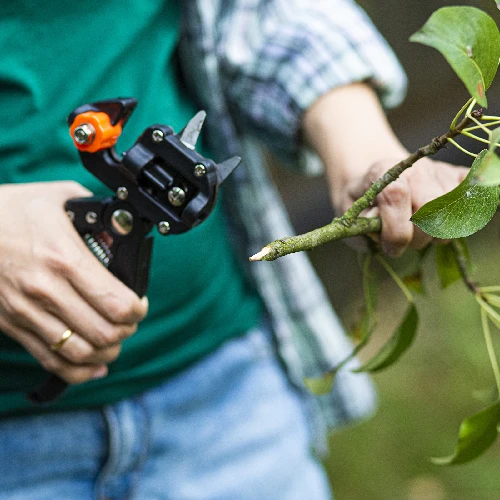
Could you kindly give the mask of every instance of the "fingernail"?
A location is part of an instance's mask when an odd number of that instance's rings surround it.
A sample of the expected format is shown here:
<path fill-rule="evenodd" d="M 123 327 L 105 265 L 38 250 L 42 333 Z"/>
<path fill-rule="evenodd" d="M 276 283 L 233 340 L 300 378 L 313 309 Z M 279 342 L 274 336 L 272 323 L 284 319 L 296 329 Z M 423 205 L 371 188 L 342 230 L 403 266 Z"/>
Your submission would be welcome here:
<path fill-rule="evenodd" d="M 106 365 L 104 365 L 100 367 L 93 373 L 92 378 L 93 379 L 100 379 L 105 377 L 108 373 L 108 369 Z"/>
<path fill-rule="evenodd" d="M 142 304 L 147 308 L 149 307 L 149 301 L 147 297 L 148 296 L 143 296 L 141 299 Z"/>

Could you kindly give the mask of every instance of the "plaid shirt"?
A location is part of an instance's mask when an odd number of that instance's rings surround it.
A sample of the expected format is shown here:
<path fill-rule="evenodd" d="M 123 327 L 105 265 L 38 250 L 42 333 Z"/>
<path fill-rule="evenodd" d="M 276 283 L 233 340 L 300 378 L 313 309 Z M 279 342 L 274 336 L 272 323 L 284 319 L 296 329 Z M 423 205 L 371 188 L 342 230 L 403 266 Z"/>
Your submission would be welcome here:
<path fill-rule="evenodd" d="M 369 81 L 377 90 L 385 107 L 395 106 L 403 99 L 406 83 L 405 76 L 393 53 L 362 10 L 349 0 L 182 0 L 183 26 L 179 55 L 184 80 L 208 114 L 206 132 L 217 159 L 237 154 L 245 159 L 225 184 L 223 199 L 234 242 L 267 308 L 278 343 L 280 353 L 286 363 L 291 378 L 298 384 L 305 377 L 319 376 L 346 357 L 352 348 L 305 254 L 293 254 L 272 262 L 248 263 L 248 257 L 273 240 L 294 233 L 266 167 L 262 152 L 263 145 L 293 168 L 309 174 L 321 172 L 321 165 L 317 157 L 302 144 L 299 133 L 302 113 L 321 95 L 335 87 L 358 81 Z M 370 414 L 375 406 L 374 392 L 367 376 L 351 373 L 349 366 L 338 374 L 332 394 L 316 398 L 320 407 L 321 423 L 331 427 Z"/>

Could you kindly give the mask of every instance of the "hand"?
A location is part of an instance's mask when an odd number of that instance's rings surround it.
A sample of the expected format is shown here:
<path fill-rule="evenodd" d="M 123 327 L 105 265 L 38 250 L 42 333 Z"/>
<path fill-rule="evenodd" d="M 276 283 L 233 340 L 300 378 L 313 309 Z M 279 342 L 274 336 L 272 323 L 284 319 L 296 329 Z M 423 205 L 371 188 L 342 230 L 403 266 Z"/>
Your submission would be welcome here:
<path fill-rule="evenodd" d="M 0 212 L 2 216 L 0 227 L 0 330 L 18 342 L 38 360 L 46 370 L 56 374 L 72 385 L 107 375 L 107 364 L 116 359 L 120 351 L 122 342 L 136 331 L 138 323 L 147 313 L 147 299 L 142 300 L 108 271 L 92 254 L 75 230 L 64 209 L 65 202 L 71 198 L 89 196 L 90 192 L 74 182 L 50 182 L 0 186 Z M 74 332 L 56 353 L 49 347 L 58 342 L 67 328 Z"/>
<path fill-rule="evenodd" d="M 368 217 L 380 216 L 382 220 L 382 231 L 380 235 L 380 242 L 383 252 L 392 257 L 400 256 L 408 246 L 419 249 L 425 247 L 433 238 L 422 231 L 410 221 L 410 216 L 426 203 L 452 190 L 466 177 L 468 169 L 454 166 L 427 158 L 423 158 L 408 169 L 395 181 L 385 188 L 376 198 L 374 206 L 360 215 Z M 362 196 L 372 183 L 403 158 L 397 158 L 380 160 L 367 170 L 366 174 L 357 178 L 352 178 L 345 184 L 344 189 L 332 189 L 332 195 L 333 203 L 338 213 L 344 213 L 352 204 L 357 199 Z"/>
<path fill-rule="evenodd" d="M 387 120 L 374 90 L 364 83 L 355 83 L 344 87 L 336 88 L 317 99 L 305 112 L 302 123 L 305 138 L 320 156 L 325 166 L 333 205 L 339 215 L 343 213 L 369 188 L 371 184 L 393 166 L 409 155 L 396 137 Z M 380 216 L 382 220 L 381 245 L 384 252 L 391 256 L 398 256 L 410 245 L 417 248 L 424 246 L 432 239 L 409 221 L 412 214 L 427 202 L 452 190 L 467 175 L 467 169 L 423 158 L 403 173 L 400 178 L 391 184 L 378 195 L 373 208 L 364 212 L 363 216 Z"/>

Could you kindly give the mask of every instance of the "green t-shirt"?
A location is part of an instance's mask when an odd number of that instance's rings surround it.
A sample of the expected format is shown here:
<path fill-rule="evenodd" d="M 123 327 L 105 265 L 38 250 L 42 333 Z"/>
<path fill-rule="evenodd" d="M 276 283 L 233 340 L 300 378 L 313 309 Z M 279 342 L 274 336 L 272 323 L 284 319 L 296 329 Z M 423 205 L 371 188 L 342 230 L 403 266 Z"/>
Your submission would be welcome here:
<path fill-rule="evenodd" d="M 77 106 L 94 101 L 121 96 L 136 97 L 140 103 L 126 126 L 117 150 L 128 149 L 146 127 L 154 123 L 165 123 L 179 131 L 197 110 L 177 84 L 173 54 L 178 36 L 180 16 L 178 0 L 120 0 L 67 2 L 63 0 L 7 0 L 0 3 L 0 183 L 17 183 L 71 179 L 76 180 L 97 194 L 108 194 L 107 190 L 83 168 L 68 133 L 66 117 Z M 164 237 L 155 232 L 149 290 L 150 312 L 134 336 L 124 342 L 121 355 L 110 367 L 109 375 L 103 379 L 72 387 L 50 408 L 63 409 L 95 406 L 112 402 L 154 386 L 215 349 L 225 340 L 241 334 L 257 323 L 261 310 L 259 298 L 245 280 L 232 252 L 226 231 L 220 202 L 206 222 L 186 233 Z M 31 388 L 46 376 L 35 359 L 8 337 L 0 333 L 0 415 L 36 410 L 25 400 L 23 392 Z"/>

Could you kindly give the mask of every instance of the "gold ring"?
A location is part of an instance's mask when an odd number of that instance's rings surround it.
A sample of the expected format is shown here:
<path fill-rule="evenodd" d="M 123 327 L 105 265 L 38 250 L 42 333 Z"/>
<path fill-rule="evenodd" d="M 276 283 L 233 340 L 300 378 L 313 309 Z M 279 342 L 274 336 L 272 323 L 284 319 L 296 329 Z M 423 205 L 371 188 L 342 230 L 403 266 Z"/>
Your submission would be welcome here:
<path fill-rule="evenodd" d="M 72 330 L 68 329 L 63 332 L 63 333 L 60 340 L 50 346 L 51 351 L 58 351 L 71 336 L 73 334 Z"/>

